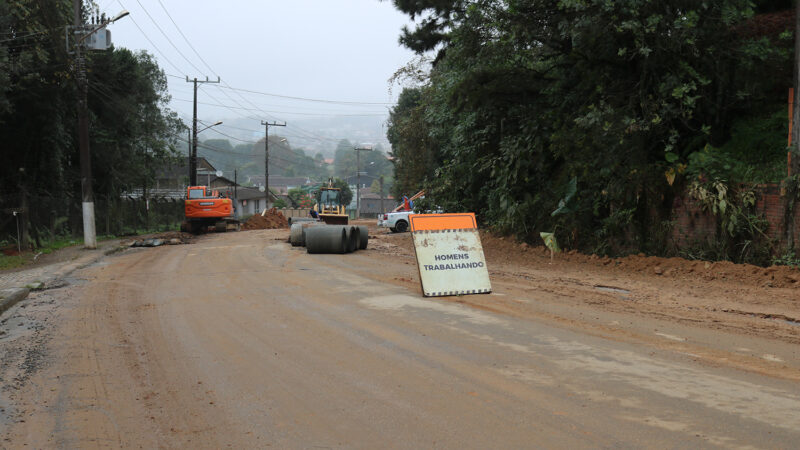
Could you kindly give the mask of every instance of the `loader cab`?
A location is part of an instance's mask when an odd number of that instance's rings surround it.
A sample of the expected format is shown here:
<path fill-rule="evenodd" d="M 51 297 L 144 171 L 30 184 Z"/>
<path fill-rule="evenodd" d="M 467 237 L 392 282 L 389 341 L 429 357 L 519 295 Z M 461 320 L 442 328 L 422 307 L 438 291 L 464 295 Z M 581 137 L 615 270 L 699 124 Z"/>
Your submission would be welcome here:
<path fill-rule="evenodd" d="M 338 189 L 324 188 L 320 190 L 318 203 L 323 206 L 327 209 L 334 208 L 339 206 L 340 190 Z"/>

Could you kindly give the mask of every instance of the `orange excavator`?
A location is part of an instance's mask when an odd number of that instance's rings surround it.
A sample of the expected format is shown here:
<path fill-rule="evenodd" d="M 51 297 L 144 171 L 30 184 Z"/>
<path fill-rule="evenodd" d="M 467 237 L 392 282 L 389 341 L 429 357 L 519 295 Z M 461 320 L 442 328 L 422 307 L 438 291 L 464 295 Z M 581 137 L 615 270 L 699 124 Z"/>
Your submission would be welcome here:
<path fill-rule="evenodd" d="M 228 230 L 228 225 L 233 225 L 238 230 L 239 222 L 233 216 L 233 208 L 232 199 L 222 197 L 217 191 L 213 191 L 205 186 L 188 186 L 185 201 L 185 220 L 181 226 L 181 230 L 193 233 L 198 233 L 205 230 L 209 227 L 214 227 L 216 232 L 224 232 Z"/>

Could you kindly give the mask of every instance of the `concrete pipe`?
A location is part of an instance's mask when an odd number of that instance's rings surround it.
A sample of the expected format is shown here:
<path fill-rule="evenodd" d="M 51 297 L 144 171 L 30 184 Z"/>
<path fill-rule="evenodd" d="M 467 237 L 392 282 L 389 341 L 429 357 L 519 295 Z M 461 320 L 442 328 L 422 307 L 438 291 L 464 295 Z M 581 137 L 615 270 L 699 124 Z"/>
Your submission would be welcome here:
<path fill-rule="evenodd" d="M 309 228 L 314 227 L 325 226 L 325 224 L 321 222 L 309 222 L 305 221 L 297 224 L 297 225 L 301 226 L 302 230 L 301 244 L 299 245 L 305 246 L 306 244 L 306 230 Z"/>
<path fill-rule="evenodd" d="M 313 222 L 318 220 L 310 217 L 291 217 L 287 219 L 289 226 L 290 226 L 296 223 L 305 222 Z"/>
<path fill-rule="evenodd" d="M 367 248 L 368 242 L 368 228 L 365 226 L 357 226 L 360 231 L 360 243 L 358 249 L 362 250 Z"/>
<path fill-rule="evenodd" d="M 322 226 L 318 227 L 310 227 L 306 229 L 306 246 L 308 254 L 320 254 L 324 253 L 341 254 L 346 253 L 348 246 L 348 238 L 346 230 L 342 227 L 333 227 Z"/>
<path fill-rule="evenodd" d="M 360 228 L 356 226 L 344 227 L 347 228 L 348 236 L 348 253 L 358 250 L 360 243 Z"/>
<path fill-rule="evenodd" d="M 289 240 L 292 246 L 303 246 L 303 228 L 302 223 L 296 223 L 291 225 L 290 232 L 290 238 Z"/>

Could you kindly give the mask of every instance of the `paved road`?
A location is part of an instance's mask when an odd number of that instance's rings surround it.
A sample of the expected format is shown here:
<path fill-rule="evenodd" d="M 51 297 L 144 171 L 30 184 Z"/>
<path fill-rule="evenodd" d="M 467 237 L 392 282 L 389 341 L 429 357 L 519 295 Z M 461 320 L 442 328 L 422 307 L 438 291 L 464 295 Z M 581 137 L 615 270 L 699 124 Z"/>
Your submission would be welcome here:
<path fill-rule="evenodd" d="M 60 311 L 47 316 L 52 334 L 38 349 L 41 361 L 12 391 L 4 390 L 3 447 L 64 447 L 289 447 L 511 448 L 532 447 L 723 447 L 792 448 L 800 438 L 800 390 L 798 383 L 694 363 L 690 355 L 653 350 L 441 300 L 429 300 L 391 280 L 396 266 L 374 251 L 345 255 L 309 255 L 284 243 L 286 231 L 255 231 L 205 237 L 195 244 L 128 251 L 80 272 L 87 282 L 35 295 L 32 309 L 56 303 Z"/>

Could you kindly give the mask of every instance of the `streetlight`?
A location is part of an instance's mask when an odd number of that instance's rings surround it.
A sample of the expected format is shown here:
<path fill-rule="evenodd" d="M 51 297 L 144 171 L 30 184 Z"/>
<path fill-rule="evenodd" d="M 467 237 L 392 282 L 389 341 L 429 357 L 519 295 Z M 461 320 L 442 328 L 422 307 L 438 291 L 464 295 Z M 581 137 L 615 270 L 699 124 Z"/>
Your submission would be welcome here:
<path fill-rule="evenodd" d="M 221 125 L 223 122 L 221 121 L 219 121 L 215 123 L 207 126 L 198 131 L 198 135 L 201 132 L 206 130 L 215 126 Z"/>
<path fill-rule="evenodd" d="M 74 18 L 74 25 L 66 28 L 67 37 L 66 44 L 69 53 L 69 42 L 68 35 L 70 28 L 77 37 L 73 43 L 76 59 L 76 78 L 79 90 L 78 105 L 78 127 L 80 158 L 84 244 L 86 248 L 93 249 L 97 247 L 96 237 L 94 204 L 93 197 L 88 122 L 88 80 L 86 76 L 84 57 L 81 50 L 83 46 L 95 50 L 104 50 L 110 47 L 110 33 L 103 34 L 102 38 L 87 45 L 83 41 L 108 25 L 128 15 L 128 11 L 124 10 L 111 19 L 105 20 L 88 30 L 83 21 L 81 11 L 82 0 L 73 0 Z"/>
<path fill-rule="evenodd" d="M 360 219 L 360 180 L 361 172 L 359 171 L 360 165 L 360 151 L 373 151 L 373 146 L 370 144 L 361 144 L 361 145 L 354 147 L 357 157 L 357 181 L 356 198 L 357 202 L 356 213 L 356 219 Z"/>
<path fill-rule="evenodd" d="M 189 183 L 191 187 L 197 185 L 197 180 L 196 176 L 197 168 L 197 134 L 208 129 L 223 123 L 221 120 L 215 123 L 207 126 L 200 130 L 195 132 L 192 138 L 190 155 L 189 168 Z"/>

